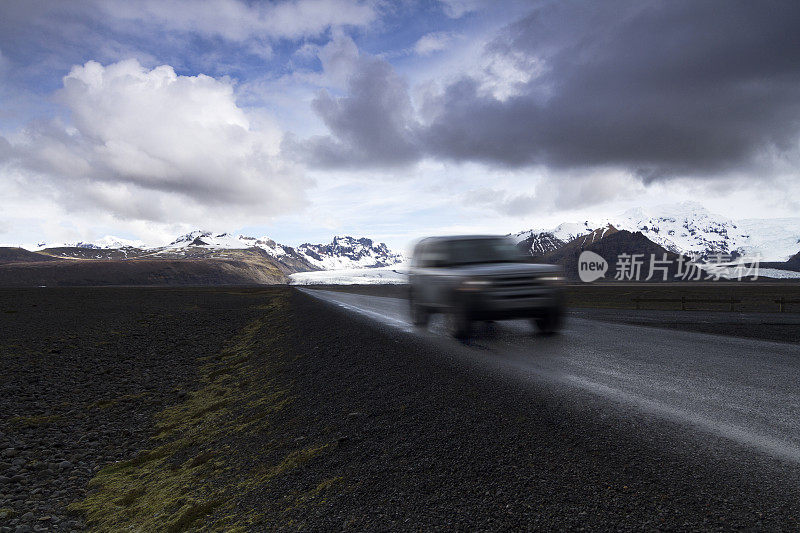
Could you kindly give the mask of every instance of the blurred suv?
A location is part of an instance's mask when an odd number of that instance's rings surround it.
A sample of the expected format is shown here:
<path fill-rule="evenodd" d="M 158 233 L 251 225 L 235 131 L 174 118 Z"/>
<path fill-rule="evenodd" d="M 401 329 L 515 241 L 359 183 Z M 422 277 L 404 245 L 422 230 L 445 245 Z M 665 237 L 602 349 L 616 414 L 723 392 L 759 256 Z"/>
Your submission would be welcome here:
<path fill-rule="evenodd" d="M 563 315 L 563 299 L 562 294 L 563 270 L 557 265 L 533 264 L 530 257 L 523 254 L 510 239 L 500 236 L 459 236 L 455 237 L 432 237 L 421 240 L 414 248 L 409 273 L 410 292 L 409 297 L 412 322 L 419 326 L 427 326 L 431 313 L 445 313 L 449 330 L 454 337 L 462 339 L 469 337 L 473 321 L 527 318 L 541 331 L 548 334 L 557 332 L 561 327 Z"/>

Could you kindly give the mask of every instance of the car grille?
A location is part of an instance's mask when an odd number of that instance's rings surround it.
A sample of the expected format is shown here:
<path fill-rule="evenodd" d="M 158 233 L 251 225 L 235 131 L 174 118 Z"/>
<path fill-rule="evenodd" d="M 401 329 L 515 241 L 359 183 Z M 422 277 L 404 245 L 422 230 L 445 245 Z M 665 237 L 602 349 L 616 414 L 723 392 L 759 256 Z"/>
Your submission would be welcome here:
<path fill-rule="evenodd" d="M 491 292 L 494 297 L 511 299 L 518 298 L 524 298 L 534 296 L 539 293 L 545 285 L 535 277 L 529 276 L 518 276 L 500 277 L 492 278 Z"/>

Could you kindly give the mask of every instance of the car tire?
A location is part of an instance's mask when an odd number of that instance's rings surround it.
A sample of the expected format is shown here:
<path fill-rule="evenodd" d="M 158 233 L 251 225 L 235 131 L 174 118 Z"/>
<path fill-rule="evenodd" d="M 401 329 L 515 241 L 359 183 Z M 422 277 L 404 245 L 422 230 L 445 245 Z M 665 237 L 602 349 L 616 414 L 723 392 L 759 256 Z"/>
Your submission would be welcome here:
<path fill-rule="evenodd" d="M 412 292 L 409 298 L 409 302 L 411 321 L 414 326 L 427 327 L 429 322 L 430 314 L 427 308 L 417 302 Z"/>
<path fill-rule="evenodd" d="M 556 308 L 550 310 L 542 316 L 534 317 L 531 321 L 537 330 L 543 334 L 548 335 L 556 334 L 561 330 L 563 323 L 563 312 L 561 308 Z"/>
<path fill-rule="evenodd" d="M 459 340 L 467 340 L 471 333 L 472 323 L 467 314 L 465 309 L 461 306 L 456 306 L 447 314 L 447 326 L 451 336 Z"/>

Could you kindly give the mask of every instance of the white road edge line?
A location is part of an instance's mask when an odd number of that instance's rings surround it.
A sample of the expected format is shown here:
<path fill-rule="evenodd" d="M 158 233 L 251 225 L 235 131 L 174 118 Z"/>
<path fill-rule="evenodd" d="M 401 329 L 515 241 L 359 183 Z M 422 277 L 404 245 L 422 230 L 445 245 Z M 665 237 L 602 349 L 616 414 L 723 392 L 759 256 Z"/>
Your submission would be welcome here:
<path fill-rule="evenodd" d="M 349 304 L 334 300 L 330 298 L 326 298 L 322 295 L 316 294 L 314 290 L 303 289 L 299 288 L 300 291 L 322 301 L 328 302 L 341 307 L 391 326 L 396 327 L 407 332 L 412 332 L 413 328 L 406 322 L 384 314 L 360 308 Z"/>

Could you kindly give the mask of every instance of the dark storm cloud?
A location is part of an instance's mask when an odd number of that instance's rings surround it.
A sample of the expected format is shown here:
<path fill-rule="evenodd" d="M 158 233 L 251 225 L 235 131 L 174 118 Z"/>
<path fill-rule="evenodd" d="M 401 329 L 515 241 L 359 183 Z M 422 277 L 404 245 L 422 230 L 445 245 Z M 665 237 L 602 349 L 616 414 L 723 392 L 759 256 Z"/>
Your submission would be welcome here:
<path fill-rule="evenodd" d="M 749 165 L 767 153 L 781 155 L 796 153 L 800 123 L 800 2 L 701 1 L 639 2 L 557 2 L 539 5 L 530 15 L 506 28 L 487 48 L 486 54 L 536 73 L 530 80 L 516 87 L 513 96 L 500 100 L 483 88 L 480 76 L 463 78 L 446 86 L 442 94 L 423 106 L 438 111 L 418 125 L 404 112 L 394 116 L 386 106 L 368 105 L 369 113 L 358 113 L 364 96 L 372 98 L 371 91 L 352 92 L 333 112 L 318 104 L 316 108 L 331 130 L 329 162 L 353 157 L 379 166 L 404 162 L 415 152 L 406 142 L 398 143 L 398 158 L 390 143 L 372 141 L 369 132 L 378 132 L 381 124 L 391 132 L 416 131 L 414 138 L 421 156 L 513 166 L 541 164 L 556 168 L 620 166 L 634 171 L 646 181 L 671 176 L 712 176 Z"/>
<path fill-rule="evenodd" d="M 8 141 L 4 137 L 0 135 L 0 163 L 1 163 L 7 160 L 11 157 L 13 151 L 12 147 Z"/>
<path fill-rule="evenodd" d="M 332 167 L 356 166 L 377 161 L 381 164 L 392 165 L 407 163 L 419 158 L 419 150 L 415 138 L 413 119 L 414 112 L 405 82 L 396 74 L 388 62 L 377 57 L 360 57 L 347 83 L 348 95 L 334 99 L 327 91 L 323 91 L 312 101 L 313 109 L 324 122 L 333 135 L 315 137 L 298 146 L 292 140 L 286 144 L 289 149 L 306 151 L 312 162 L 321 166 Z"/>

